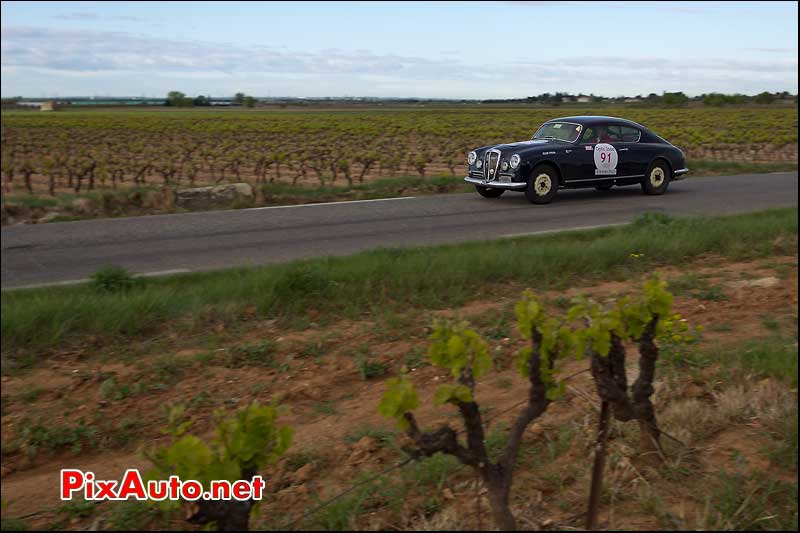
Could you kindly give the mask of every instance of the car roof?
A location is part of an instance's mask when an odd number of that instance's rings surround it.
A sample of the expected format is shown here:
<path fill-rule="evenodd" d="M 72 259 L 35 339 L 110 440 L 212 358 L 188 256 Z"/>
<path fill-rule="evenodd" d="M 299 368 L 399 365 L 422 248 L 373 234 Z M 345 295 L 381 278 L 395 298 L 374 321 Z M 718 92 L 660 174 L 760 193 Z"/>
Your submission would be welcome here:
<path fill-rule="evenodd" d="M 644 126 L 629 120 L 616 117 L 583 115 L 581 116 L 576 116 L 562 117 L 549 120 L 546 122 L 556 122 L 560 121 L 567 122 L 571 122 L 587 126 L 595 125 L 601 123 L 606 124 L 610 123 L 615 124 L 632 126 L 638 128 L 645 129 Z"/>

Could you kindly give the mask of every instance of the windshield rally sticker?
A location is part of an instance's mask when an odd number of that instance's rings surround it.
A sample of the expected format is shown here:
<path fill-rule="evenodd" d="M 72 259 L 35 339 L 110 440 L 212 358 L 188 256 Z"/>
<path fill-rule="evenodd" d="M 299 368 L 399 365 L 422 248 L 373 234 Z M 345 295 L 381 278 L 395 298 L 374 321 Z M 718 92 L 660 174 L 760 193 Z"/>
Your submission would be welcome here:
<path fill-rule="evenodd" d="M 599 143 L 594 148 L 595 175 L 616 175 L 617 171 L 618 155 L 615 148 L 611 145 L 606 143 Z"/>

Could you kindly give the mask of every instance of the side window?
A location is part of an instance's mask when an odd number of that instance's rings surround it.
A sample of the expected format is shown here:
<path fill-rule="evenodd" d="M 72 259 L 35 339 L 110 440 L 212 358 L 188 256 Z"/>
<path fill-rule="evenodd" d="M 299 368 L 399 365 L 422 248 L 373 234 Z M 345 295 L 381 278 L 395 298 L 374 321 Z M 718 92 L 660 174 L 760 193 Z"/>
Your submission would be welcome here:
<path fill-rule="evenodd" d="M 638 142 L 641 136 L 641 132 L 637 129 L 632 127 L 621 126 L 621 138 L 622 142 L 629 142 L 633 143 Z"/>
<path fill-rule="evenodd" d="M 602 124 L 590 127 L 585 130 L 580 143 L 587 144 L 602 143 L 617 142 L 621 142 L 622 134 L 619 126 L 615 125 L 609 125 Z"/>
<path fill-rule="evenodd" d="M 612 125 L 608 127 L 608 136 L 611 142 L 621 142 L 622 138 L 622 134 L 620 130 L 620 126 Z"/>

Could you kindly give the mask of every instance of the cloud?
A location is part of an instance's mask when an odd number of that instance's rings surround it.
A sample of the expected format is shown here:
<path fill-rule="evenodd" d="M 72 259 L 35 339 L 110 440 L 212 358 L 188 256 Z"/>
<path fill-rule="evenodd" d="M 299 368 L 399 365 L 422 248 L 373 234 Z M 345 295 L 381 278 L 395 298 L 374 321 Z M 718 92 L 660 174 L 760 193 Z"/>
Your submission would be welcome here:
<path fill-rule="evenodd" d="M 143 18 L 129 15 L 100 15 L 96 13 L 88 12 L 76 12 L 62 13 L 49 17 L 56 20 L 73 21 L 85 21 L 108 20 L 131 22 L 142 22 L 147 20 Z"/>
<path fill-rule="evenodd" d="M 683 5 L 674 2 L 642 1 L 589 1 L 585 2 L 577 1 L 536 1 L 514 0 L 508 0 L 502 3 L 532 7 L 555 7 L 560 6 L 583 7 L 598 7 L 620 9 L 637 9 L 644 8 L 667 12 L 687 14 L 700 14 L 709 13 L 708 9 L 698 7 L 690 5 Z"/>
<path fill-rule="evenodd" d="M 619 74 L 624 73 L 629 76 L 633 73 L 640 75 L 650 72 L 660 73 L 667 72 L 682 72 L 686 75 L 712 75 L 716 73 L 731 73 L 737 76 L 759 73 L 784 74 L 797 74 L 798 62 L 796 58 L 792 59 L 766 61 L 714 58 L 702 58 L 673 60 L 657 57 L 624 57 L 602 56 L 571 57 L 559 62 L 550 61 L 516 60 L 516 64 L 531 68 L 551 69 L 556 68 L 563 71 L 602 72 Z"/>
<path fill-rule="evenodd" d="M 101 18 L 98 14 L 89 12 L 71 12 L 69 13 L 63 13 L 52 16 L 51 18 L 59 20 L 76 21 L 93 20 L 97 20 Z"/>
<path fill-rule="evenodd" d="M 798 49 L 784 48 L 748 48 L 744 50 L 761 52 L 768 53 L 792 53 L 796 54 Z"/>
<path fill-rule="evenodd" d="M 85 78 L 88 93 L 101 80 L 134 79 L 135 86 L 121 85 L 124 93 L 154 90 L 158 80 L 171 80 L 171 87 L 196 85 L 198 89 L 234 86 L 247 82 L 259 87 L 287 87 L 287 94 L 308 95 L 359 94 L 379 94 L 374 91 L 397 90 L 387 96 L 511 97 L 563 90 L 608 95 L 660 92 L 664 90 L 682 90 L 695 94 L 712 91 L 747 92 L 766 90 L 797 90 L 797 59 L 776 57 L 765 60 L 737 58 L 690 58 L 583 56 L 544 60 L 533 57 L 471 65 L 453 56 L 418 57 L 359 50 L 330 49 L 316 52 L 266 46 L 248 46 L 200 41 L 180 41 L 123 32 L 9 26 L 2 28 L 1 61 L 3 72 L 3 92 L 20 93 L 20 86 L 34 79 L 51 78 L 52 84 Z"/>
<path fill-rule="evenodd" d="M 330 49 L 315 53 L 260 46 L 246 47 L 227 44 L 192 41 L 176 41 L 142 36 L 124 32 L 118 32 L 22 27 L 2 28 L 2 66 L 20 66 L 70 71 L 155 71 L 164 70 L 194 72 L 210 71 L 249 72 L 338 73 L 404 74 L 410 77 L 433 74 L 451 62 L 393 55 L 377 55 L 365 50 L 350 52 L 337 49 Z"/>

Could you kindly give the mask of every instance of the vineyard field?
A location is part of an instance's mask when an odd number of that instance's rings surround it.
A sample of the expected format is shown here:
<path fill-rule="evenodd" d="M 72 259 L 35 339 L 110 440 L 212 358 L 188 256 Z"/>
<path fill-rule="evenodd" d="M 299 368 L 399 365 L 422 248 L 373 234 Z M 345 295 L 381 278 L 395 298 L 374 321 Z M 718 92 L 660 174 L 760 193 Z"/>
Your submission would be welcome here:
<path fill-rule="evenodd" d="M 434 406 L 435 394 L 453 374 L 430 363 L 431 326 L 444 319 L 462 319 L 489 347 L 491 371 L 475 383 L 491 460 L 504 448 L 529 390 L 515 363 L 529 343 L 516 326 L 516 305 L 524 288 L 533 288 L 547 316 L 562 316 L 574 296 L 605 303 L 631 295 L 655 272 L 668 282 L 674 308 L 696 332 L 692 341 L 661 341 L 654 386 L 657 423 L 663 434 L 658 463 L 639 451 L 641 433 L 635 422 L 611 421 L 599 521 L 606 530 L 797 531 L 797 208 L 719 217 L 643 216 L 631 225 L 408 249 L 381 249 L 350 256 L 140 280 L 103 274 L 104 288 L 98 283 L 4 292 L 2 304 L 3 409 L 2 414 L 3 530 L 200 530 L 185 520 L 187 505 L 168 510 L 148 501 L 64 502 L 50 485 L 66 465 L 95 473 L 97 479 L 117 480 L 128 467 L 151 472 L 150 451 L 171 444 L 175 419 L 201 442 L 216 434 L 217 421 L 254 402 L 281 404 L 279 424 L 293 429 L 291 447 L 275 463 L 258 470 L 270 488 L 251 517 L 250 530 L 401 530 L 484 530 L 492 525 L 488 496 L 472 470 L 443 454 L 416 458 L 408 455 L 408 440 L 377 408 L 392 380 L 406 375 L 419 394 L 418 418 L 425 427 L 462 427 L 455 406 Z M 560 357 L 551 375 L 565 386 L 542 419 L 522 433 L 510 501 L 511 511 L 523 530 L 584 530 L 600 403 L 588 360 Z M 628 356 L 628 370 L 636 373 L 636 360 Z"/>
<path fill-rule="evenodd" d="M 475 146 L 528 139 L 542 122 L 555 117 L 576 114 L 614 115 L 640 122 L 685 151 L 689 160 L 752 162 L 797 162 L 797 107 L 756 106 L 720 108 L 530 108 L 469 105 L 462 107 L 336 110 L 69 110 L 46 113 L 10 112 L 2 113 L 2 163 L 4 194 L 17 192 L 41 195 L 133 186 L 192 186 L 243 181 L 313 187 L 360 184 L 383 177 L 406 176 L 459 175 L 464 168 L 466 153 Z"/>

